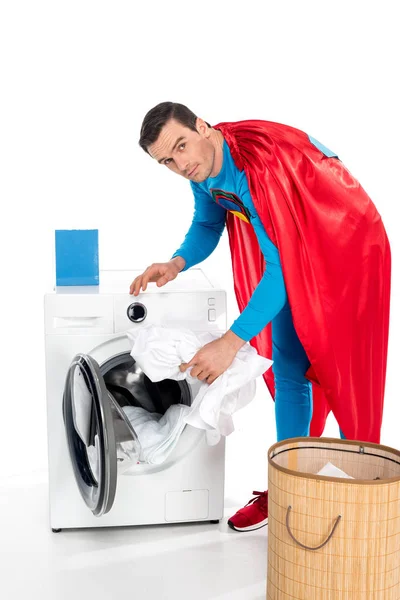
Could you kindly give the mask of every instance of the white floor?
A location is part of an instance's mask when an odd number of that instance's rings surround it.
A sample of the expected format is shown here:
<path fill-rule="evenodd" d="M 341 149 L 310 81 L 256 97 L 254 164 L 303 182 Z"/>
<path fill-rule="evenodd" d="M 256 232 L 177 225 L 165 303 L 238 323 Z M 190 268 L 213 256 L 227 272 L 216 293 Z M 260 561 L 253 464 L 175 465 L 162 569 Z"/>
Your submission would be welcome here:
<path fill-rule="evenodd" d="M 106 528 L 63 531 L 57 534 L 50 530 L 48 521 L 47 472 L 39 472 L 28 475 L 0 479 L 0 597 L 6 600 L 72 600 L 85 600 L 89 597 L 98 600 L 108 600 L 129 597 L 138 600 L 180 599 L 203 600 L 265 600 L 267 548 L 267 527 L 252 532 L 236 533 L 227 526 L 227 518 L 241 505 L 232 506 L 233 502 L 227 498 L 226 517 L 219 525 L 206 524 L 120 528 Z"/>

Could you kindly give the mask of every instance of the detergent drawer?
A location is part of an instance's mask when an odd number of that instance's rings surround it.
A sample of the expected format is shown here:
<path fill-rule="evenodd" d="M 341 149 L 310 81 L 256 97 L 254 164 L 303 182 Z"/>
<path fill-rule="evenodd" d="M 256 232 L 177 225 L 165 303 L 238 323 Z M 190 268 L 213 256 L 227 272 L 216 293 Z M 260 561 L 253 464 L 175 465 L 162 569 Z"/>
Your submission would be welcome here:
<path fill-rule="evenodd" d="M 98 334 L 113 333 L 114 316 L 113 313 L 113 299 L 112 295 L 61 295 L 49 294 L 45 296 L 45 334 L 68 335 Z"/>

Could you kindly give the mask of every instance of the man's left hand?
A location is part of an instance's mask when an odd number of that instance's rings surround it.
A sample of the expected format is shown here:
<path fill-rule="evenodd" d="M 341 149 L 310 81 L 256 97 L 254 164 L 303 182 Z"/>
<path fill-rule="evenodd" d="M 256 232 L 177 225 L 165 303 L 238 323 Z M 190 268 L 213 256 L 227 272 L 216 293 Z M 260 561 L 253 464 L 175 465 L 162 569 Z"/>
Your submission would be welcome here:
<path fill-rule="evenodd" d="M 180 371 L 185 372 L 188 368 L 192 368 L 190 375 L 210 384 L 214 382 L 221 374 L 227 370 L 232 363 L 238 351 L 246 342 L 231 331 L 230 330 L 220 338 L 203 346 L 193 357 L 188 363 L 181 363 Z"/>

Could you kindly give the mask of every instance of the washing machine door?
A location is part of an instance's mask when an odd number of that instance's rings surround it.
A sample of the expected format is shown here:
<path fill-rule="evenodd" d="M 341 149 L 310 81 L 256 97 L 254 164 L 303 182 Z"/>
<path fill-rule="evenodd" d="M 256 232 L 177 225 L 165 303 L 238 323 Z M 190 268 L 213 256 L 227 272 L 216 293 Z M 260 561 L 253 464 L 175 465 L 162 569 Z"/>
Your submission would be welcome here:
<path fill-rule="evenodd" d="M 66 378 L 63 402 L 63 413 L 70 456 L 76 480 L 83 499 L 95 516 L 102 516 L 110 510 L 113 504 L 117 487 L 118 461 L 122 452 L 134 463 L 140 452 L 138 439 L 129 421 L 107 388 L 98 364 L 91 355 L 78 354 L 73 360 Z"/>

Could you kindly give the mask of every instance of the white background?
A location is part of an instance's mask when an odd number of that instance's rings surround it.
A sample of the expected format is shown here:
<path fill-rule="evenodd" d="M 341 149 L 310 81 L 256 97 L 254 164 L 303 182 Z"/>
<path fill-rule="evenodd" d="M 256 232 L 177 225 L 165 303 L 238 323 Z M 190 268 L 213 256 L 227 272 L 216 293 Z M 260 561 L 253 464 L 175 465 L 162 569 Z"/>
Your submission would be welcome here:
<path fill-rule="evenodd" d="M 143 268 L 153 261 L 166 261 L 183 239 L 192 217 L 192 199 L 188 182 L 155 163 L 138 146 L 139 131 L 144 114 L 157 103 L 168 100 L 184 103 L 209 123 L 254 118 L 282 122 L 304 130 L 335 151 L 372 198 L 384 220 L 392 247 L 393 265 L 391 331 L 382 443 L 398 448 L 398 363 L 400 346 L 398 261 L 400 227 L 398 223 L 399 118 L 398 63 L 400 52 L 395 2 L 234 2 L 188 2 L 80 1 L 22 2 L 16 0 L 0 3 L 0 83 L 1 289 L 1 313 L 0 476 L 45 470 L 47 465 L 43 317 L 43 296 L 54 284 L 53 259 L 55 229 L 99 228 L 101 269 Z M 237 430 L 228 440 L 228 481 L 242 481 L 244 493 L 266 485 L 266 470 L 254 467 L 253 456 L 264 456 L 275 439 L 273 404 L 262 381 L 255 401 L 237 415 Z M 237 315 L 226 233 L 217 249 L 201 267 L 224 285 L 229 293 L 228 326 Z M 337 425 L 330 419 L 326 433 L 337 436 Z"/>

